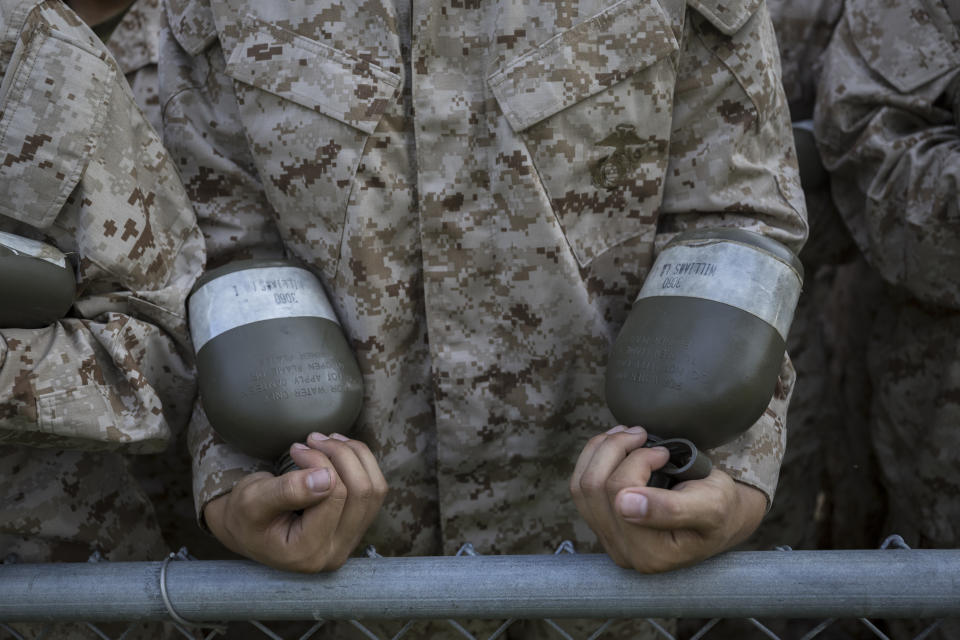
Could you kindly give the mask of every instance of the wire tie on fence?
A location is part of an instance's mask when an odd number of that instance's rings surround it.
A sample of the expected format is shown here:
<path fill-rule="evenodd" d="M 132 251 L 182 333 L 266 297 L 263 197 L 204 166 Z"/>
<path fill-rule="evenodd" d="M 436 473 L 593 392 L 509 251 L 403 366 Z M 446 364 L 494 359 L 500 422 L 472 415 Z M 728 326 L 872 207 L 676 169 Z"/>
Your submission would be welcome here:
<path fill-rule="evenodd" d="M 185 548 L 181 548 L 179 553 L 171 553 L 162 561 L 159 580 L 161 597 L 170 618 L 177 624 L 187 628 L 212 628 L 221 633 L 226 634 L 226 625 L 208 624 L 201 624 L 189 621 L 182 617 L 175 609 L 170 599 L 167 588 L 167 568 L 170 562 L 174 560 L 181 560 L 189 557 Z"/>
<path fill-rule="evenodd" d="M 554 552 L 554 555 L 569 554 L 575 554 L 577 553 L 573 544 L 571 540 L 564 540 L 556 549 Z"/>
<path fill-rule="evenodd" d="M 895 534 L 887 537 L 883 542 L 880 547 L 881 550 L 891 549 L 889 548 L 910 550 L 911 548 L 900 535 Z"/>

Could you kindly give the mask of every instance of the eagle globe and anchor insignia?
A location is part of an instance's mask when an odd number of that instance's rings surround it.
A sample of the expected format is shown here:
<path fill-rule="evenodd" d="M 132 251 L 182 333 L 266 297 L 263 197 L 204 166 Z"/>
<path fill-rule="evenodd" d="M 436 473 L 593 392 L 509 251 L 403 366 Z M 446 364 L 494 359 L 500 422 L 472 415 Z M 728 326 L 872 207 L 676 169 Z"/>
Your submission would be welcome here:
<path fill-rule="evenodd" d="M 616 126 L 615 131 L 599 142 L 596 146 L 614 147 L 615 151 L 599 160 L 591 170 L 592 182 L 596 188 L 610 190 L 627 184 L 639 165 L 642 154 L 641 149 L 633 149 L 627 148 L 643 145 L 644 141 L 637 135 L 635 125 L 621 124 Z"/>

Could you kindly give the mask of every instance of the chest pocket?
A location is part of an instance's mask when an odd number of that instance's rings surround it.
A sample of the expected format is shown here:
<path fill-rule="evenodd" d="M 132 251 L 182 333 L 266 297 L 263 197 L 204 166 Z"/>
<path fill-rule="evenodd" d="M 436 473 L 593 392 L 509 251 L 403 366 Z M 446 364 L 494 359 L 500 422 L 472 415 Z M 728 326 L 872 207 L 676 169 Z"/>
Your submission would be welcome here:
<path fill-rule="evenodd" d="M 488 84 L 512 129 L 522 137 L 561 227 L 578 262 L 584 266 L 611 247 L 643 233 L 653 234 L 667 166 L 674 84 L 676 73 L 671 55 L 679 49 L 668 18 L 656 0 L 623 0 L 511 61 L 488 77 Z"/>
<path fill-rule="evenodd" d="M 268 199 L 279 214 L 280 229 L 288 246 L 297 254 L 318 266 L 329 279 L 336 273 L 345 218 L 351 187 L 367 140 L 402 86 L 401 77 L 373 63 L 250 16 L 242 22 L 240 38 L 227 59 L 226 72 L 234 79 L 240 113 Z"/>
<path fill-rule="evenodd" d="M 80 179 L 97 147 L 105 119 L 106 105 L 112 84 L 113 67 L 101 54 L 53 29 L 35 13 L 22 32 L 0 92 L 0 213 L 40 229 L 46 229 L 52 224 Z"/>

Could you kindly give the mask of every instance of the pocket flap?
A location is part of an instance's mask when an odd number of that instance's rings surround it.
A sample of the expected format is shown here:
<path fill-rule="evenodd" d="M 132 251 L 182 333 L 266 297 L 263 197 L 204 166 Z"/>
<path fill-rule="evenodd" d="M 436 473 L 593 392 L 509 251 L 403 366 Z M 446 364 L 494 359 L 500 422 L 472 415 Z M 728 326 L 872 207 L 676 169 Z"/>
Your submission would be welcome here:
<path fill-rule="evenodd" d="M 510 62 L 489 76 L 488 83 L 508 121 L 515 131 L 521 131 L 546 118 L 623 80 L 633 73 L 676 51 L 679 47 L 667 17 L 656 1 L 644 0 L 621 0 L 604 11 L 553 37 L 531 51 Z"/>
<path fill-rule="evenodd" d="M 242 23 L 240 36 L 227 61 L 226 71 L 235 79 L 321 113 L 369 134 L 373 133 L 385 110 L 394 99 L 402 84 L 401 78 L 371 62 L 260 20 L 253 16 L 247 16 Z"/>
<path fill-rule="evenodd" d="M 891 3 L 880 12 L 870 4 L 855 2 L 844 13 L 855 45 L 867 64 L 900 92 L 909 93 L 956 68 L 960 61 L 956 32 L 945 9 L 934 5 L 931 9 L 942 12 L 942 16 L 930 16 L 921 2 Z M 905 25 L 905 28 L 889 29 L 890 24 Z M 939 25 L 945 25 L 950 34 L 949 38 Z"/>
<path fill-rule="evenodd" d="M 696 10 L 724 35 L 731 36 L 744 27 L 751 17 L 761 6 L 764 0 L 688 0 L 688 4 Z"/>
<path fill-rule="evenodd" d="M 101 133 L 115 70 L 112 62 L 102 53 L 69 38 L 41 21 L 25 28 L 16 49 L 0 93 L 0 213 L 40 229 L 45 229 L 52 224 L 79 180 L 96 149 Z"/>

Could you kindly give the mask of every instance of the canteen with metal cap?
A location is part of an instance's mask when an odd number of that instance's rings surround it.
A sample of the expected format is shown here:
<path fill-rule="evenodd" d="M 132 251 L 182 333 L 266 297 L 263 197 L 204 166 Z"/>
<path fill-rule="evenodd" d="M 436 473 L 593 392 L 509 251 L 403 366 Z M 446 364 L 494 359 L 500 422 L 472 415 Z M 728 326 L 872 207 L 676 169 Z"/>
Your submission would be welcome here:
<path fill-rule="evenodd" d="M 281 470 L 291 469 L 292 463 L 285 454 L 292 443 L 302 442 L 311 431 L 348 433 L 362 406 L 363 384 L 359 366 L 319 280 L 311 271 L 286 260 L 245 260 L 224 265 L 201 276 L 188 301 L 190 329 L 196 353 L 201 403 L 214 429 L 226 441 L 248 454 L 265 459 L 280 459 Z"/>
<path fill-rule="evenodd" d="M 660 252 L 613 346 L 606 371 L 606 399 L 611 412 L 622 424 L 642 426 L 650 433 L 663 438 L 679 438 L 691 441 L 700 449 L 710 449 L 737 438 L 761 417 L 775 392 L 789 329 L 802 286 L 803 268 L 797 256 L 784 245 L 760 234 L 738 229 L 706 229 L 681 233 Z"/>
<path fill-rule="evenodd" d="M 0 328 L 21 328 L 28 329 L 45 327 L 64 317 L 74 302 L 76 287 L 75 273 L 65 254 L 49 244 L 0 231 Z"/>

